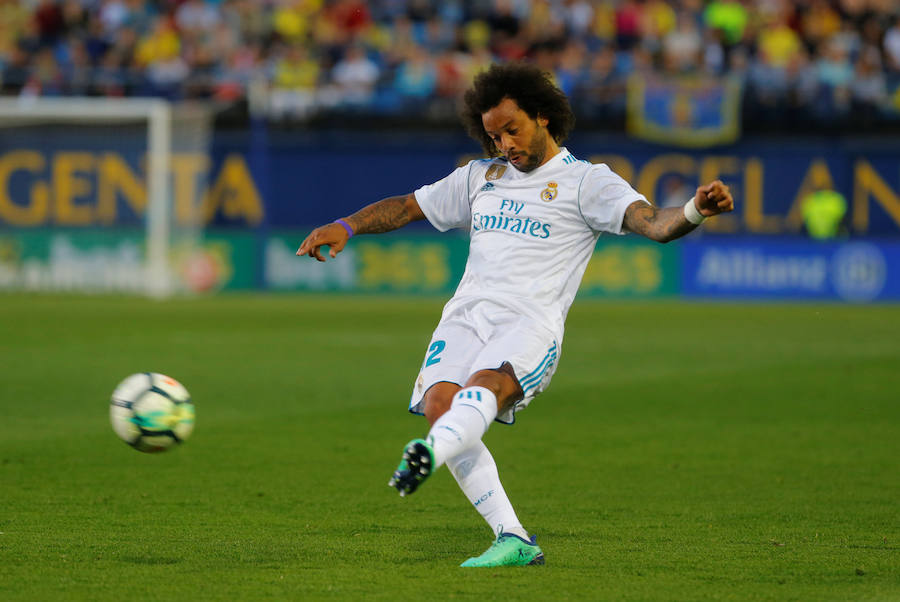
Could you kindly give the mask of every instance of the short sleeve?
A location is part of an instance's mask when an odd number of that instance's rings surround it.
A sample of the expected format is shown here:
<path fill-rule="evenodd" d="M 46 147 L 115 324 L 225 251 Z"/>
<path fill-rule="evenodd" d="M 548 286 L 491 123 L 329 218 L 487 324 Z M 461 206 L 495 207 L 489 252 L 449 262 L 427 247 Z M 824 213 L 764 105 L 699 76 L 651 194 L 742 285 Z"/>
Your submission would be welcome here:
<path fill-rule="evenodd" d="M 471 220 L 471 210 L 468 180 L 472 163 L 458 168 L 444 178 L 432 184 L 423 186 L 415 191 L 416 200 L 429 222 L 437 229 L 442 232 L 455 228 L 467 228 Z"/>
<path fill-rule="evenodd" d="M 627 207 L 636 201 L 648 202 L 645 196 L 633 189 L 626 181 L 603 164 L 593 166 L 583 179 L 579 189 L 579 208 L 587 224 L 596 231 L 618 234 L 623 234 L 622 224 Z"/>

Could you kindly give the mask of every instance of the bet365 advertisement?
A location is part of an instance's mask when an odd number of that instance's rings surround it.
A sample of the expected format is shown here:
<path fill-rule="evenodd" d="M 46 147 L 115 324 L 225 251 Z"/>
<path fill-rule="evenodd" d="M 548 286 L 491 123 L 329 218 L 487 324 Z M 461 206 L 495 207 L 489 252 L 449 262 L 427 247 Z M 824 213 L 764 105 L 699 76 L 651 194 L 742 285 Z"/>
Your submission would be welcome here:
<path fill-rule="evenodd" d="M 323 264 L 305 257 L 299 258 L 294 254 L 305 233 L 292 234 L 284 233 L 267 238 L 265 245 L 265 287 L 271 290 L 371 292 L 450 295 L 463 275 L 469 239 L 457 234 L 408 236 L 394 235 L 354 238 L 341 254 Z M 676 247 L 668 247 L 629 237 L 610 237 L 600 241 L 583 278 L 580 294 L 588 296 L 643 297 L 676 294 L 679 286 L 679 261 Z"/>

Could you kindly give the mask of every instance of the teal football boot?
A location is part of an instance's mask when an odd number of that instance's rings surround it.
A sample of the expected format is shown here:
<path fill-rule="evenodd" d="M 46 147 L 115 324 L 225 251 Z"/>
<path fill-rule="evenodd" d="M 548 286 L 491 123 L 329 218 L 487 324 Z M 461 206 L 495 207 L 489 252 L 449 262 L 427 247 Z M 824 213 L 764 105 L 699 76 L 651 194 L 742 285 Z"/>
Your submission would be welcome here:
<path fill-rule="evenodd" d="M 398 490 L 401 497 L 414 492 L 422 482 L 426 480 L 433 470 L 434 464 L 434 453 L 432 447 L 423 439 L 414 439 L 407 444 L 404 450 L 402 458 L 397 469 L 389 481 L 388 485 Z"/>
<path fill-rule="evenodd" d="M 536 536 L 531 536 L 530 540 L 526 540 L 514 534 L 501 532 L 491 547 L 480 556 L 471 558 L 462 563 L 460 567 L 489 567 L 512 566 L 545 565 L 545 558 L 541 549 L 536 543 Z"/>

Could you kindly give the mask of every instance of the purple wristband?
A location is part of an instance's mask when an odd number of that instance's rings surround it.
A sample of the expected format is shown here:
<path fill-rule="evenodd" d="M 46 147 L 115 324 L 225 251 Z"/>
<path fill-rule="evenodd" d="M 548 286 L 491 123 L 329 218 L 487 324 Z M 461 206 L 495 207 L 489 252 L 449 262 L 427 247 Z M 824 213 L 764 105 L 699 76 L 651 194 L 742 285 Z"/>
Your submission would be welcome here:
<path fill-rule="evenodd" d="M 354 237 L 354 232 L 350 225 L 346 221 L 342 219 L 338 219 L 333 222 L 339 224 L 344 227 L 348 234 L 348 237 Z"/>

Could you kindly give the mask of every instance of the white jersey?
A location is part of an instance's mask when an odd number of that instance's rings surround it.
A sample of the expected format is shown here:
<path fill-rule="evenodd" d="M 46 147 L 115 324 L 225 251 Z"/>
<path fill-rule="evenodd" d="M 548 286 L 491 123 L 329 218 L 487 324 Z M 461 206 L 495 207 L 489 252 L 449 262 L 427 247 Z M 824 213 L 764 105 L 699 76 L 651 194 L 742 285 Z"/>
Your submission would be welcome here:
<path fill-rule="evenodd" d="M 528 173 L 521 172 L 501 158 L 476 160 L 454 171 L 444 179 L 415 191 L 416 200 L 430 223 L 440 231 L 465 227 L 470 233 L 469 255 L 464 274 L 453 297 L 445 306 L 445 313 L 480 300 L 489 300 L 546 324 L 561 343 L 565 319 L 600 233 L 622 234 L 622 224 L 626 208 L 635 201 L 647 199 L 605 165 L 578 160 L 563 147 L 560 152 L 543 165 Z"/>

